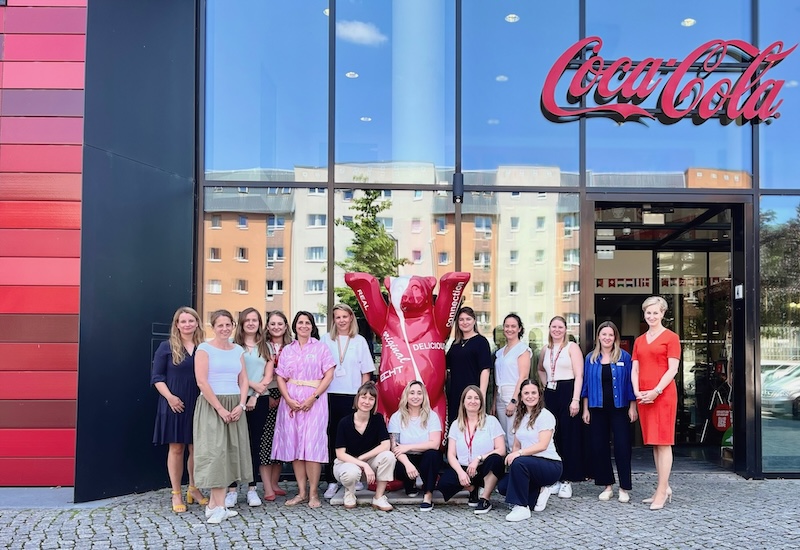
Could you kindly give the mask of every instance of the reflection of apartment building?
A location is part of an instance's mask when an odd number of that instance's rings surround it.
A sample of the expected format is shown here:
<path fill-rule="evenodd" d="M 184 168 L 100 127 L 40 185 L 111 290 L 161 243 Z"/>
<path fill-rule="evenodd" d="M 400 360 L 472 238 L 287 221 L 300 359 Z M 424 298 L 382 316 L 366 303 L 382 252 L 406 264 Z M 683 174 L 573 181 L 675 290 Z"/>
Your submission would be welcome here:
<path fill-rule="evenodd" d="M 292 215 L 293 191 L 287 188 L 256 189 L 241 187 L 237 189 L 215 189 L 206 193 L 204 208 L 204 261 L 203 316 L 207 322 L 210 313 L 218 309 L 229 309 L 235 316 L 246 307 L 255 307 L 262 313 L 275 309 L 288 310 L 291 303 L 283 298 L 291 276 L 290 264 L 286 261 L 291 251 Z"/>
<path fill-rule="evenodd" d="M 475 192 L 467 191 L 464 195 L 462 206 L 461 226 L 462 230 L 461 253 L 462 270 L 471 272 L 471 279 L 464 296 L 465 300 L 464 305 L 472 307 L 475 311 L 480 332 L 488 334 L 498 322 L 497 317 L 497 270 L 502 261 L 498 256 L 499 213 L 496 194 L 492 192 Z M 454 269 L 452 265 L 445 265 L 453 261 L 455 249 L 455 207 L 449 194 L 435 196 L 433 207 L 433 223 L 436 229 L 435 248 L 438 254 L 437 277 Z"/>
<path fill-rule="evenodd" d="M 558 198 L 556 210 L 556 245 L 555 254 L 557 263 L 555 284 L 556 292 L 554 308 L 557 315 L 561 315 L 566 319 L 568 334 L 580 338 L 580 305 L 579 301 L 580 285 L 580 230 L 579 194 L 561 194 Z"/>

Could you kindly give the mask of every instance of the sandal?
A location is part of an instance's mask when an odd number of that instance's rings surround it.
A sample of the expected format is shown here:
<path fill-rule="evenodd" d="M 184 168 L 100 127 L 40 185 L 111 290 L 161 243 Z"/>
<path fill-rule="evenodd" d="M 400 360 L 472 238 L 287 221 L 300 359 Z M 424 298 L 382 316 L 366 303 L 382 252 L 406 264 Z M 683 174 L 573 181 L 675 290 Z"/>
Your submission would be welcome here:
<path fill-rule="evenodd" d="M 263 498 L 265 501 L 272 502 L 276 500 L 276 493 L 270 494 L 269 495 L 265 493 Z"/>
<path fill-rule="evenodd" d="M 186 503 L 185 505 L 182 500 L 179 504 L 172 503 L 172 511 L 177 514 L 186 513 L 187 509 Z M 175 496 L 181 497 L 181 491 L 175 491 L 171 491 L 174 500 Z"/>
<path fill-rule="evenodd" d="M 208 505 L 209 501 L 208 497 L 203 496 L 202 492 L 198 488 L 194 486 L 189 485 L 187 488 L 186 499 L 187 504 L 191 505 L 195 503 L 203 506 Z M 197 498 L 194 493 L 195 492 L 200 495 L 200 498 Z"/>
<path fill-rule="evenodd" d="M 308 503 L 308 507 L 313 509 L 318 508 L 321 506 L 321 502 L 319 498 L 320 497 L 315 496 L 310 498 Z"/>
<path fill-rule="evenodd" d="M 275 487 L 274 490 L 274 494 L 277 496 L 286 496 L 287 494 L 287 492 L 279 487 Z"/>
<path fill-rule="evenodd" d="M 297 495 L 291 499 L 287 500 L 284 504 L 286 506 L 295 506 L 304 503 L 308 501 L 308 497 L 303 495 Z"/>

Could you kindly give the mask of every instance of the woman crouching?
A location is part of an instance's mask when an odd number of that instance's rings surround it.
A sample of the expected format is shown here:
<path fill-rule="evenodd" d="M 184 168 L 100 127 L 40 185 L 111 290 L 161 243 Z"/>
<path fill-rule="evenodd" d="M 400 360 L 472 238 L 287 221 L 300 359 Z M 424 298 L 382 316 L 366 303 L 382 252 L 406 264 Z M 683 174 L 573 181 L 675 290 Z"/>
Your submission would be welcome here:
<path fill-rule="evenodd" d="M 506 495 L 506 502 L 514 507 L 506 517 L 506 521 L 520 521 L 531 517 L 530 506 L 535 502 L 534 511 L 543 511 L 550 495 L 549 486 L 558 481 L 562 472 L 562 461 L 555 449 L 553 438 L 557 419 L 545 408 L 539 386 L 532 379 L 522 381 L 518 398 L 522 406 L 518 407 L 513 426 L 514 440 L 512 451 L 506 458 L 509 471 L 500 488 L 500 492 Z"/>
<path fill-rule="evenodd" d="M 396 459 L 390 448 L 390 439 L 383 416 L 375 413 L 377 406 L 377 390 L 375 384 L 369 380 L 360 387 L 355 397 L 353 407 L 356 412 L 340 420 L 336 435 L 336 457 L 333 468 L 334 478 L 345 487 L 344 507 L 350 509 L 358 506 L 354 488 L 364 473 L 368 485 L 376 482 L 376 489 L 372 504 L 373 508 L 387 512 L 393 509 L 385 494 L 387 482 L 393 479 Z"/>
<path fill-rule="evenodd" d="M 462 489 L 469 491 L 469 505 L 475 507 L 475 514 L 485 514 L 493 507 L 489 498 L 499 479 L 504 476 L 505 468 L 503 461 L 506 452 L 505 435 L 502 427 L 496 418 L 486 414 L 483 396 L 478 386 L 470 385 L 462 392 L 457 420 L 452 423 L 448 433 L 447 463 L 449 467 L 442 473 L 437 486 L 446 502 Z M 483 498 L 479 498 L 478 490 L 481 485 L 484 489 Z"/>

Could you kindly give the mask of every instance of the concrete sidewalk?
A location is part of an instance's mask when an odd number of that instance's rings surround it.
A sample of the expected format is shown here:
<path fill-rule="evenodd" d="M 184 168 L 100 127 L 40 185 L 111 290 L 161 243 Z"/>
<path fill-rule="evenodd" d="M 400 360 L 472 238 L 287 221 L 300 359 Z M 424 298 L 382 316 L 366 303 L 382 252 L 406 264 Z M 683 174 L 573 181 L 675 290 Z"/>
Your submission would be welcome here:
<path fill-rule="evenodd" d="M 493 494 L 494 509 L 479 517 L 465 504 L 437 505 L 432 512 L 423 513 L 414 505 L 398 505 L 391 513 L 376 512 L 367 505 L 349 511 L 326 502 L 316 511 L 304 506 L 290 508 L 283 506 L 285 498 L 250 509 L 241 494 L 236 508 L 241 514 L 217 526 L 206 524 L 201 508 L 193 505 L 186 514 L 175 515 L 171 511 L 169 489 L 111 499 L 88 505 L 47 506 L 61 498 L 57 489 L 0 489 L 0 548 L 357 548 L 361 549 L 450 548 L 554 548 L 800 548 L 800 515 L 797 508 L 800 480 L 749 481 L 725 471 L 673 474 L 674 501 L 661 511 L 651 511 L 639 501 L 652 492 L 656 480 L 652 473 L 636 473 L 631 504 L 597 501 L 600 490 L 589 482 L 574 485 L 574 497 L 568 500 L 551 497 L 546 510 L 519 524 L 504 521 L 507 510 L 501 496 Z M 29 493 L 36 496 L 27 504 L 10 502 L 9 491 Z M 290 497 L 294 494 L 294 486 L 289 483 Z"/>

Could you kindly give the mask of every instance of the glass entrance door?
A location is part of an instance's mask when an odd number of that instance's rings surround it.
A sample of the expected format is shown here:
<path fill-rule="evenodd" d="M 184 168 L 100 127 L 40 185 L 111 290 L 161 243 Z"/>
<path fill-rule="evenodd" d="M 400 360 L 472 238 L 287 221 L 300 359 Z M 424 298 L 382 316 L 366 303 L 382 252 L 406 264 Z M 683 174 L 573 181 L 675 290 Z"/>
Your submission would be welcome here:
<path fill-rule="evenodd" d="M 722 205 L 596 203 L 595 209 L 594 326 L 609 319 L 620 328 L 624 345 L 631 349 L 634 339 L 646 330 L 641 311 L 641 304 L 646 297 L 658 293 L 670 304 L 663 324 L 680 335 L 682 356 L 676 382 L 678 389 L 678 412 L 676 422 L 676 453 L 697 455 L 732 468 L 733 370 L 732 221 L 733 209 Z"/>

